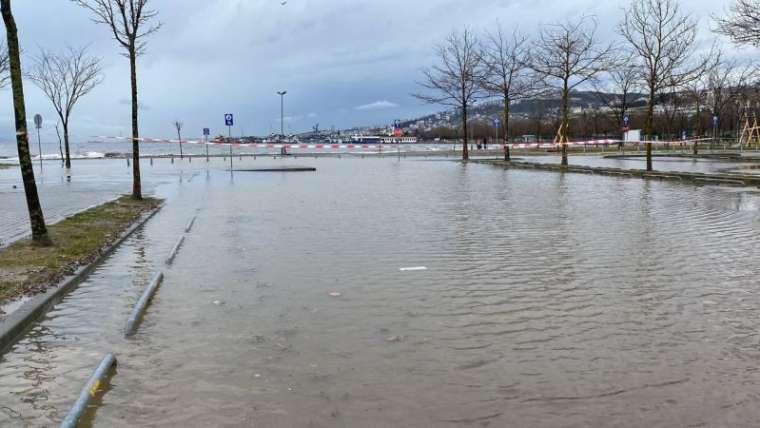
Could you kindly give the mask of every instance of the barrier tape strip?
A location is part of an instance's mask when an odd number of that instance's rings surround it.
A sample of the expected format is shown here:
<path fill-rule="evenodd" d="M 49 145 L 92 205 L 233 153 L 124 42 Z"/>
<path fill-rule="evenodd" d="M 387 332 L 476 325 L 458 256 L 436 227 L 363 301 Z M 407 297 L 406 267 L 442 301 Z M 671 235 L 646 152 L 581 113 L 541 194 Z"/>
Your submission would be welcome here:
<path fill-rule="evenodd" d="M 208 145 L 254 148 L 279 149 L 283 148 L 290 149 L 307 149 L 326 150 L 345 149 L 350 150 L 357 149 L 370 150 L 382 148 L 397 148 L 401 147 L 425 150 L 441 150 L 443 146 L 460 145 L 462 143 L 416 143 L 400 144 L 396 143 L 382 144 L 338 143 L 321 143 L 311 144 L 289 143 L 257 143 L 227 142 L 217 139 L 207 141 L 203 140 L 179 140 L 143 137 L 134 139 L 130 137 L 96 136 L 91 138 L 129 141 L 136 140 L 141 142 L 175 144 Z M 602 145 L 607 146 L 623 143 L 628 146 L 650 143 L 654 145 L 668 145 L 691 144 L 697 142 L 714 140 L 710 138 L 666 141 L 625 141 L 617 139 L 608 139 L 567 142 L 567 146 L 597 146 Z M 510 148 L 531 148 L 544 149 L 561 147 L 559 143 L 549 142 L 551 143 L 509 143 Z M 490 144 L 501 149 L 505 147 L 504 143 Z"/>

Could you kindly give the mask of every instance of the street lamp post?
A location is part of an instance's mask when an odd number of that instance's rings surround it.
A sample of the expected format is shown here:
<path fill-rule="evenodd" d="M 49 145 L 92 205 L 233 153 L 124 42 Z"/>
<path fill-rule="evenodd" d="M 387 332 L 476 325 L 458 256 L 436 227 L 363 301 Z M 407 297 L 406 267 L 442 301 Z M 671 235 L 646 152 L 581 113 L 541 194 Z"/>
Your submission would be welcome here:
<path fill-rule="evenodd" d="M 287 91 L 278 91 L 277 94 L 280 95 L 281 99 L 281 138 L 285 139 L 284 138 L 285 136 L 284 129 L 284 97 L 287 93 Z"/>

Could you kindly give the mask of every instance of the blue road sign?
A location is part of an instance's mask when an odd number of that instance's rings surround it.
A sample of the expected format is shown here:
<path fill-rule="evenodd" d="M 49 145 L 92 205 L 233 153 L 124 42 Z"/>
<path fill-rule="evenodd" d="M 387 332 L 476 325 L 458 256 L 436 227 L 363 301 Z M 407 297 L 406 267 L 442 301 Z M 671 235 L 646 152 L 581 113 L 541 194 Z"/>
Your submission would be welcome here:
<path fill-rule="evenodd" d="M 233 114 L 225 114 L 225 122 L 226 126 L 232 126 L 234 125 L 234 121 Z"/>
<path fill-rule="evenodd" d="M 628 128 L 630 121 L 630 119 L 628 115 L 625 115 L 623 118 L 623 123 L 624 127 Z"/>
<path fill-rule="evenodd" d="M 719 122 L 719 118 L 716 114 L 714 117 L 713 115 L 713 125 L 716 126 L 717 126 Z"/>
<path fill-rule="evenodd" d="M 210 134 L 210 129 L 208 128 L 203 128 L 203 135 L 205 136 L 209 136 Z"/>

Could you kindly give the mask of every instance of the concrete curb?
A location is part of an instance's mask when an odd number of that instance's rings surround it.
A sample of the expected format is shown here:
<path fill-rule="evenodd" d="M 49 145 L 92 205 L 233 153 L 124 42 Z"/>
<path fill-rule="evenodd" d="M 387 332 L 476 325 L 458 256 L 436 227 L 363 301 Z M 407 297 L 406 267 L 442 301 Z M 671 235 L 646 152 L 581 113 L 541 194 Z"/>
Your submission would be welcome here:
<path fill-rule="evenodd" d="M 173 262 L 178 253 L 180 248 L 185 240 L 185 236 L 183 234 L 178 240 L 172 249 L 169 255 L 165 261 L 167 265 L 171 265 Z"/>
<path fill-rule="evenodd" d="M 18 340 L 31 324 L 62 300 L 64 296 L 74 289 L 99 265 L 109 256 L 128 238 L 141 227 L 159 211 L 159 207 L 144 215 L 124 232 L 121 236 L 102 252 L 93 262 L 77 269 L 75 273 L 61 281 L 58 285 L 49 289 L 45 292 L 35 296 L 0 321 L 0 355 L 6 352 L 10 346 Z"/>
<path fill-rule="evenodd" d="M 185 233 L 189 233 L 191 230 L 196 220 L 197 216 L 198 215 L 194 215 L 188 223 L 185 228 Z"/>
<path fill-rule="evenodd" d="M 128 319 L 125 330 L 125 337 L 130 337 L 135 333 L 140 320 L 142 317 L 149 303 L 163 280 L 164 276 L 162 272 L 157 272 L 154 276 L 149 284 L 145 289 L 138 301 L 135 305 Z"/>
<path fill-rule="evenodd" d="M 79 397 L 65 418 L 60 425 L 61 428 L 76 428 L 78 424 L 79 419 L 86 409 L 91 399 L 95 397 L 108 374 L 111 367 L 116 364 L 116 359 L 113 354 L 108 354 L 103 359 L 80 393 Z"/>
<path fill-rule="evenodd" d="M 558 172 L 592 174 L 642 178 L 647 179 L 669 180 L 698 185 L 749 186 L 760 186 L 760 176 L 717 173 L 708 173 L 673 171 L 662 171 L 658 170 L 649 172 L 644 170 L 603 167 L 578 166 L 572 165 L 563 167 L 557 164 L 549 164 L 530 162 L 510 162 L 490 160 L 473 160 L 470 162 L 498 166 L 506 168 L 529 169 Z"/>

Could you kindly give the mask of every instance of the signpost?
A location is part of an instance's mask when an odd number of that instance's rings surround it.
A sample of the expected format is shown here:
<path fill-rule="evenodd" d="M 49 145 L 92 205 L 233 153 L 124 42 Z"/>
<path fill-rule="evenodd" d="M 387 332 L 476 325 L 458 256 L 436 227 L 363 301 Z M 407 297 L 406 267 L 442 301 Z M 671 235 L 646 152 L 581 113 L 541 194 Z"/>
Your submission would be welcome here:
<path fill-rule="evenodd" d="M 713 116 L 713 144 L 718 143 L 720 139 L 718 135 L 718 126 L 720 123 L 720 119 L 717 114 Z"/>
<path fill-rule="evenodd" d="M 210 134 L 210 129 L 208 128 L 203 128 L 203 133 L 205 141 L 206 161 L 209 162 L 208 139 L 208 138 Z"/>
<path fill-rule="evenodd" d="M 233 154 L 232 147 L 231 132 L 231 128 L 234 124 L 234 119 L 233 114 L 229 113 L 225 115 L 225 123 L 228 128 L 229 149 L 230 159 L 230 171 L 232 175 L 233 169 L 233 159 L 232 161 Z"/>
<path fill-rule="evenodd" d="M 38 145 L 40 165 L 40 172 L 42 172 L 43 166 L 42 160 L 43 160 L 42 152 L 41 147 L 40 133 L 40 129 L 42 125 L 43 119 L 41 115 L 37 113 L 34 117 L 34 121 L 38 136 Z"/>
<path fill-rule="evenodd" d="M 715 149 L 714 148 L 714 144 L 718 142 L 718 135 L 719 117 L 718 115 L 714 115 L 712 121 L 713 119 L 713 144 L 711 144 L 711 150 Z"/>

